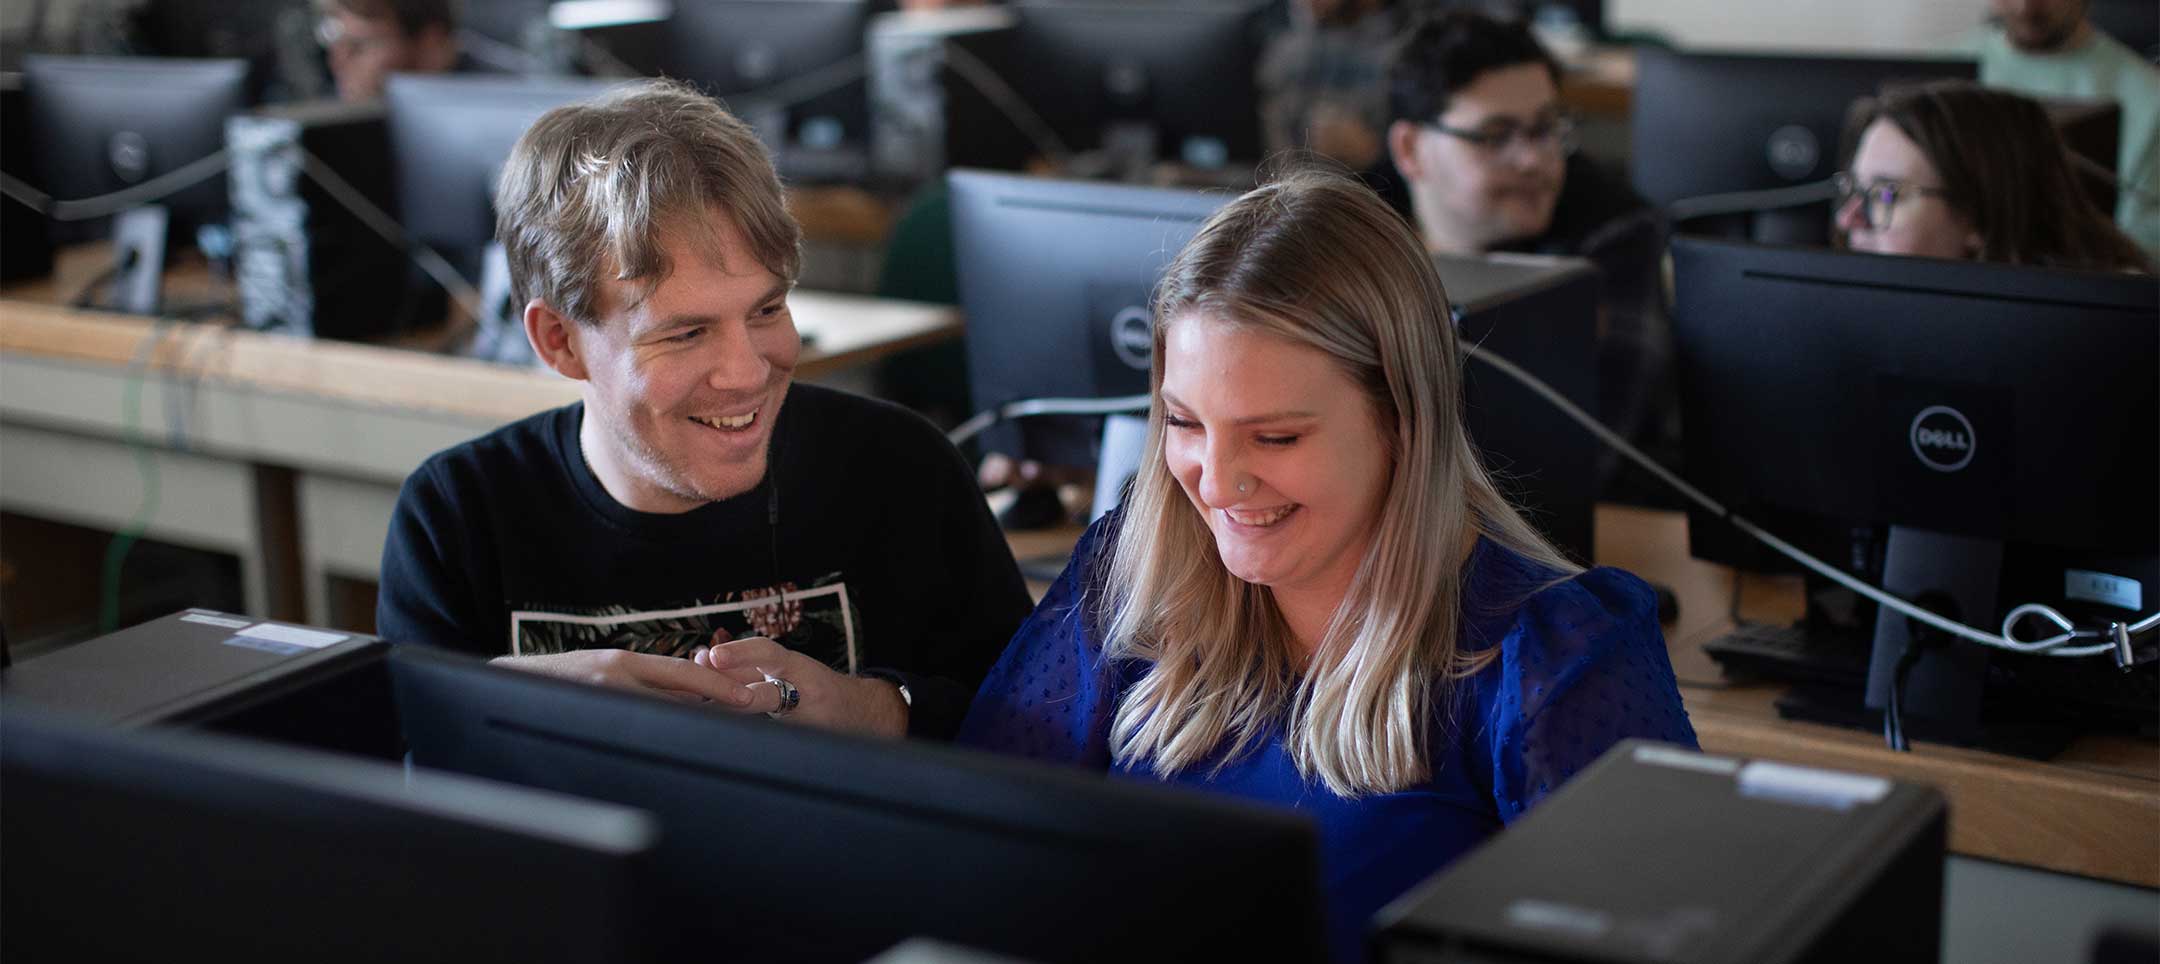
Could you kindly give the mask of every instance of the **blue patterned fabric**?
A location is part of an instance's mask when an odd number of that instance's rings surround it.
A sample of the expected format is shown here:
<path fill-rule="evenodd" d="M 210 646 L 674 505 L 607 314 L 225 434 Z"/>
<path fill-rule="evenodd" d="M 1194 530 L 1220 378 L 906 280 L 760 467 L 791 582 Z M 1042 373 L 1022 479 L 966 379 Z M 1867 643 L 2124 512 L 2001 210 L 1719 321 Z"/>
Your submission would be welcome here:
<path fill-rule="evenodd" d="M 1518 818 L 1618 740 L 1638 737 L 1696 746 L 1667 656 L 1652 590 L 1631 574 L 1604 567 L 1555 583 L 1557 574 L 1482 538 L 1465 568 L 1461 644 L 1468 651 L 1497 646 L 1500 657 L 1437 704 L 1431 732 L 1432 774 L 1425 784 L 1399 792 L 1346 799 L 1300 777 L 1276 729 L 1250 751 L 1225 763 L 1220 755 L 1164 781 L 1291 808 L 1312 818 L 1318 834 L 1328 939 L 1334 961 L 1363 961 L 1366 923 L 1380 907 Z M 1113 765 L 1107 738 L 1120 696 L 1148 669 L 1144 662 L 1109 662 L 1102 658 L 1096 570 L 1119 514 L 1114 513 L 1087 530 L 1070 563 L 985 680 L 960 730 L 959 743 L 1044 761 L 1067 763 L 1132 779 L 1157 780 L 1145 765 Z"/>

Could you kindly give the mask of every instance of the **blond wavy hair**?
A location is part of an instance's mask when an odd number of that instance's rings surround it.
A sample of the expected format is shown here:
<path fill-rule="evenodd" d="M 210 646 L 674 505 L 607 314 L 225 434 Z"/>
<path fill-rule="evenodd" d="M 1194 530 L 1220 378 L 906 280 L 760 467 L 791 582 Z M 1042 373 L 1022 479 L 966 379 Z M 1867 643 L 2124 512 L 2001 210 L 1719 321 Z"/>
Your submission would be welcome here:
<path fill-rule="evenodd" d="M 1166 775 L 1191 768 L 1223 749 L 1223 763 L 1253 748 L 1271 725 L 1281 720 L 1285 747 L 1301 774 L 1341 796 L 1393 792 L 1430 779 L 1429 728 L 1437 702 L 1451 698 L 1457 681 L 1485 667 L 1495 651 L 1465 652 L 1457 637 L 1463 606 L 1459 578 L 1473 532 L 1552 568 L 1556 580 L 1577 571 L 1497 491 L 1464 430 L 1460 355 L 1446 295 L 1431 260 L 1406 223 L 1367 188 L 1334 174 L 1294 172 L 1241 197 L 1213 216 L 1168 268 L 1156 292 L 1150 442 L 1114 541 L 1098 597 L 1108 657 L 1152 664 L 1118 706 L 1110 737 L 1115 759 Z M 1168 330 L 1192 322 L 1241 325 L 1319 351 L 1364 391 L 1388 440 L 1391 469 L 1373 535 L 1347 593 L 1307 663 L 1267 588 L 1242 581 L 1225 568 L 1206 522 L 1189 502 L 1164 460 L 1163 358 Z"/>

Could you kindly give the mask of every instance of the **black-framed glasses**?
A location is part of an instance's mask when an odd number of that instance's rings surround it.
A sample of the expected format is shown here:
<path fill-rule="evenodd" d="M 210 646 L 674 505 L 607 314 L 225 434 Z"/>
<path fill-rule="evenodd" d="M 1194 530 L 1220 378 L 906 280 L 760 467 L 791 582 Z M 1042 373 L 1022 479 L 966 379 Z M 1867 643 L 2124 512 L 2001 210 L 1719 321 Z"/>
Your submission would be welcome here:
<path fill-rule="evenodd" d="M 1479 129 L 1468 129 L 1449 126 L 1436 120 L 1428 122 L 1426 126 L 1467 143 L 1489 156 L 1501 156 L 1519 144 L 1536 151 L 1557 153 L 1563 156 L 1573 153 L 1577 145 L 1575 120 L 1565 115 L 1559 115 L 1525 125 L 1506 122 L 1493 124 Z"/>
<path fill-rule="evenodd" d="M 1861 211 L 1869 230 L 1881 231 L 1889 229 L 1897 204 L 1901 198 L 1912 196 L 1949 197 L 1949 192 L 1943 189 L 1910 184 L 1886 178 L 1877 178 L 1861 184 L 1850 172 L 1839 172 L 1832 178 L 1837 193 L 1835 211 L 1842 212 L 1857 196 L 1862 200 Z"/>

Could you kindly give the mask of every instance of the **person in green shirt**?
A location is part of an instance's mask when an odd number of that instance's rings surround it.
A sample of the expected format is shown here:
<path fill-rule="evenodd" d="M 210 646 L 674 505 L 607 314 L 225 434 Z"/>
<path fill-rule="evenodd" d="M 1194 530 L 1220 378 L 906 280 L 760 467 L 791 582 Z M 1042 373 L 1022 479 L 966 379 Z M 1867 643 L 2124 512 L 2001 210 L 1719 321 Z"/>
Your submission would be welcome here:
<path fill-rule="evenodd" d="M 2120 105 L 2122 122 L 2117 168 L 2120 186 L 2115 214 L 2117 224 L 2149 252 L 2160 252 L 2160 68 L 2097 28 L 2087 19 L 2088 0 L 1990 0 L 1997 23 L 1981 37 L 1978 50 L 1981 83 L 2042 97 L 2112 100 Z"/>

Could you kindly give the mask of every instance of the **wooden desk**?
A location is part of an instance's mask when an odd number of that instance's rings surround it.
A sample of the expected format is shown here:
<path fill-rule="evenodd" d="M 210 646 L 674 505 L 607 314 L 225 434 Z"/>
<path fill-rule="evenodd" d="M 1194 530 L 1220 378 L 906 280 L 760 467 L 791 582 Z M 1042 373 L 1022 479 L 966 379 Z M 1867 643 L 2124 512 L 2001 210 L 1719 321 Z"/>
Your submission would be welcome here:
<path fill-rule="evenodd" d="M 1782 686 L 1728 684 L 1700 646 L 1732 628 L 1729 606 L 1736 577 L 1742 591 L 1742 615 L 1757 621 L 1791 621 L 1804 608 L 1800 578 L 1741 574 L 1688 556 L 1685 514 L 1601 504 L 1596 515 L 1597 560 L 1667 585 L 1680 599 L 1679 617 L 1664 628 L 1682 696 L 1703 748 L 1710 752 L 1773 759 L 1928 783 L 1940 788 L 1950 801 L 1950 847 L 1955 853 L 2152 887 L 2160 886 L 2160 744 L 2121 736 L 2083 736 L 2054 761 L 2037 762 L 1922 742 L 1910 753 L 1891 752 L 1877 734 L 1779 719 L 1773 704 Z M 1079 527 L 1014 535 L 1008 538 L 1020 558 L 1043 555 L 1078 539 Z"/>
<path fill-rule="evenodd" d="M 378 346 L 266 334 L 215 324 L 169 322 L 0 299 L 0 508 L 115 532 L 128 527 L 144 501 L 144 473 L 156 473 L 160 497 L 146 533 L 152 538 L 232 554 L 240 563 L 248 612 L 274 618 L 326 623 L 328 578 L 375 579 L 388 519 L 401 481 L 429 455 L 511 421 L 579 398 L 578 386 L 548 371 Z M 892 351 L 958 336 L 962 322 L 951 307 L 798 290 L 789 299 L 799 325 L 810 337 L 795 374 L 804 381 L 835 380 Z M 68 268 L 30 295 L 72 293 Z"/>

